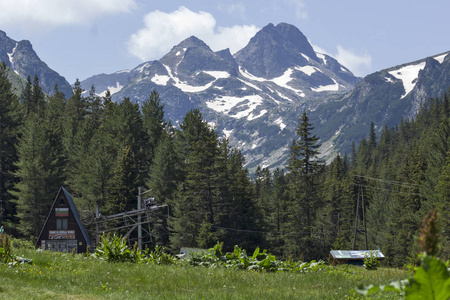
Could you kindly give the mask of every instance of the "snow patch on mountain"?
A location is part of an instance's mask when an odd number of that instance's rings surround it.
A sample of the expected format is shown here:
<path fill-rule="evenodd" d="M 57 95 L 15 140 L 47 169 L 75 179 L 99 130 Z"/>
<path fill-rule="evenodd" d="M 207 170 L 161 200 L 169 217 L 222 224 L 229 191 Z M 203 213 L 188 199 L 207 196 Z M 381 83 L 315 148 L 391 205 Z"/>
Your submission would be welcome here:
<path fill-rule="evenodd" d="M 321 72 L 318 68 L 311 66 L 306 66 L 302 67 L 296 67 L 295 69 L 300 71 L 304 73 L 309 76 L 310 76 L 314 73 L 317 72 Z"/>
<path fill-rule="evenodd" d="M 271 81 L 278 85 L 278 86 L 286 88 L 291 90 L 298 94 L 299 96 L 304 97 L 305 97 L 304 91 L 293 88 L 287 84 L 293 79 L 291 76 L 293 72 L 294 68 L 290 68 L 284 72 L 284 74 L 279 77 L 275 78 L 274 77 Z"/>
<path fill-rule="evenodd" d="M 108 86 L 107 89 L 98 95 L 101 97 L 107 96 L 106 95 L 107 90 L 109 90 L 111 95 L 112 95 L 120 91 L 123 87 L 119 82 L 116 82 L 116 86 Z"/>
<path fill-rule="evenodd" d="M 223 113 L 229 116 L 234 118 L 239 119 L 246 117 L 248 120 L 252 120 L 258 118 L 268 112 L 264 110 L 255 115 L 252 113 L 258 106 L 262 104 L 263 98 L 259 95 L 250 95 L 242 97 L 226 96 L 220 96 L 210 101 L 206 102 L 207 107 L 217 112 Z"/>
<path fill-rule="evenodd" d="M 228 130 L 225 128 L 224 127 L 223 131 L 225 138 L 229 138 L 234 130 L 235 129 L 229 130 Z"/>
<path fill-rule="evenodd" d="M 289 98 L 280 92 L 279 91 L 275 91 L 278 96 L 291 102 L 292 102 L 292 99 Z"/>
<path fill-rule="evenodd" d="M 239 68 L 239 70 L 242 76 L 250 80 L 256 81 L 263 82 L 267 81 L 267 79 L 255 76 L 247 71 L 247 70 L 242 69 L 240 65 Z"/>
<path fill-rule="evenodd" d="M 252 113 L 248 115 L 247 120 L 251 121 L 252 120 L 256 119 L 262 116 L 267 113 L 267 110 L 263 109 L 265 110 L 262 110 L 257 114 L 256 115 Z"/>
<path fill-rule="evenodd" d="M 323 62 L 326 66 L 327 63 L 325 55 L 321 53 L 316 53 L 316 55 L 320 60 L 321 58 Z"/>
<path fill-rule="evenodd" d="M 166 75 L 161 75 L 155 74 L 151 79 L 151 81 L 159 85 L 161 85 L 166 86 L 168 81 L 170 80 L 170 77 Z"/>
<path fill-rule="evenodd" d="M 229 78 L 231 76 L 228 72 L 224 71 L 202 71 L 202 72 L 212 76 L 216 78 L 216 79 L 220 79 Z"/>
<path fill-rule="evenodd" d="M 309 63 L 310 61 L 310 57 L 309 57 L 306 55 L 302 53 L 301 54 Z"/>
<path fill-rule="evenodd" d="M 146 63 L 141 66 L 135 69 L 134 70 L 134 71 L 139 72 L 143 72 L 144 69 L 150 66 L 150 64 L 148 63 Z"/>
<path fill-rule="evenodd" d="M 246 81 L 239 78 L 236 78 L 240 81 L 246 85 L 252 88 L 261 92 L 263 91 L 257 86 L 251 83 Z M 242 88 L 242 90 L 247 90 L 244 88 Z"/>
<path fill-rule="evenodd" d="M 11 53 L 7 53 L 7 54 L 9 58 L 9 62 L 10 60 L 11 65 L 13 65 L 13 56 L 17 48 L 18 44 L 17 42 Z"/>
<path fill-rule="evenodd" d="M 203 86 L 192 86 L 186 83 L 187 82 L 182 82 L 178 77 L 174 76 L 171 70 L 168 66 L 164 65 L 163 65 L 166 69 L 168 73 L 170 78 L 174 80 L 174 86 L 175 86 L 184 92 L 193 93 L 195 93 L 203 91 L 208 89 L 212 85 L 214 81 L 211 82 Z"/>
<path fill-rule="evenodd" d="M 339 84 L 335 81 L 337 80 L 332 79 L 334 83 L 334 84 L 324 86 L 320 86 L 316 88 L 312 88 L 311 86 L 311 90 L 315 92 L 332 91 L 338 91 L 339 89 Z"/>
<path fill-rule="evenodd" d="M 408 65 L 399 69 L 392 71 L 388 72 L 390 74 L 396 78 L 402 80 L 405 92 L 401 97 L 402 100 L 415 86 L 420 70 L 423 70 L 426 64 L 426 62 L 421 62 L 421 63 L 413 65 Z"/>
<path fill-rule="evenodd" d="M 439 62 L 441 64 L 442 64 L 445 58 L 448 54 L 449 53 L 444 53 L 444 54 L 433 57 L 433 58 Z"/>
<path fill-rule="evenodd" d="M 283 130 L 286 126 L 283 122 L 282 118 L 281 117 L 279 118 L 276 120 L 275 119 L 275 124 L 279 125 L 280 129 Z"/>
<path fill-rule="evenodd" d="M 115 74 L 128 73 L 132 71 L 128 69 L 126 69 L 124 70 L 118 71 L 113 74 Z"/>

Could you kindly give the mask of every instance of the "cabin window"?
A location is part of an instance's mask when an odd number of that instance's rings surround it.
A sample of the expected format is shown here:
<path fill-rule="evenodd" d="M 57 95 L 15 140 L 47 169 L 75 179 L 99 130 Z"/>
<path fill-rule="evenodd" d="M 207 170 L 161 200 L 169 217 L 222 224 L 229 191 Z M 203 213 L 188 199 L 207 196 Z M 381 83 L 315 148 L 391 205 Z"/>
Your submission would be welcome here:
<path fill-rule="evenodd" d="M 64 198 L 61 198 L 59 202 L 59 206 L 64 206 L 65 204 Z"/>
<path fill-rule="evenodd" d="M 59 219 L 55 220 L 57 221 L 57 228 L 55 229 L 60 230 L 67 230 L 68 228 L 68 219 Z"/>

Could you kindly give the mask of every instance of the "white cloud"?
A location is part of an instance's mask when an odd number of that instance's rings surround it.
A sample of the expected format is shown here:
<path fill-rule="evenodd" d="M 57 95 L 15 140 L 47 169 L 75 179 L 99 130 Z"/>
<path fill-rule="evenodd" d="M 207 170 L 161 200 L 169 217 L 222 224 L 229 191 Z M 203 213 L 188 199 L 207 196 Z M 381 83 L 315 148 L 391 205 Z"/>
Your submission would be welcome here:
<path fill-rule="evenodd" d="M 337 47 L 337 53 L 334 57 L 343 65 L 353 72 L 357 76 L 363 76 L 367 74 L 371 67 L 372 62 L 372 58 L 370 54 L 366 53 L 358 54 L 350 50 L 343 48 L 340 44 Z"/>
<path fill-rule="evenodd" d="M 312 44 L 313 48 L 316 52 L 326 54 L 334 58 L 351 71 L 354 75 L 359 76 L 365 76 L 371 70 L 372 64 L 372 57 L 370 54 L 366 53 L 359 54 L 354 52 L 353 50 L 346 49 L 340 45 L 337 46 L 337 53 L 331 53 L 327 51 L 319 46 Z"/>
<path fill-rule="evenodd" d="M 141 29 L 132 35 L 128 43 L 129 52 L 144 61 L 154 59 L 158 59 L 169 51 L 172 47 L 188 37 L 193 35 L 204 41 L 207 44 L 215 51 L 227 48 L 234 52 L 244 47 L 252 36 L 260 29 L 255 26 L 250 25 L 227 27 L 216 27 L 216 20 L 210 13 L 201 11 L 196 13 L 183 6 L 177 10 L 170 13 L 167 13 L 156 10 L 146 15 L 144 19 L 145 27 Z"/>
<path fill-rule="evenodd" d="M 40 0 L 11 0 L 4 1 L 0 1 L 0 26 L 10 25 L 19 26 L 23 29 L 30 30 L 38 30 L 44 28 L 50 28 L 63 25 L 78 24 L 85 24 L 105 14 L 114 14 L 124 12 L 128 12 L 137 6 L 134 0 Z"/>

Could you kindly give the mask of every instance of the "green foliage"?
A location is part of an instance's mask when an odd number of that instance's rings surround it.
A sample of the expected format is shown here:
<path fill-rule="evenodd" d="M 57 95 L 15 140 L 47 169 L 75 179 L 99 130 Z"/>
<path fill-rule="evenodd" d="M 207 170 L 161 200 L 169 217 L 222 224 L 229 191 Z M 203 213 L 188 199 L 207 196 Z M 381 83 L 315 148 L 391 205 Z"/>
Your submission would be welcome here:
<path fill-rule="evenodd" d="M 33 261 L 31 259 L 15 256 L 12 252 L 12 245 L 10 236 L 6 234 L 0 234 L 0 262 L 9 266 L 15 266 L 21 264 L 29 264 Z"/>
<path fill-rule="evenodd" d="M 0 64 L 0 126 L 1 130 L 0 139 L 1 139 L 0 148 L 0 219 L 6 230 L 14 230 L 17 220 L 15 217 L 16 209 L 13 196 L 11 191 L 18 180 L 15 174 L 16 168 L 15 162 L 18 160 L 17 148 L 16 148 L 18 140 L 22 117 L 18 98 L 13 92 L 11 83 L 7 77 L 8 70 L 4 62 Z"/>
<path fill-rule="evenodd" d="M 24 249 L 17 253 L 33 259 L 33 264 L 19 264 L 13 267 L 0 263 L 0 299 L 64 299 L 68 298 L 79 299 L 215 299 L 315 299 L 344 299 L 352 288 L 365 280 L 372 280 L 377 284 L 405 277 L 407 271 L 396 269 L 380 269 L 369 273 L 362 268 L 350 268 L 351 274 L 336 271 L 299 273 L 291 272 L 266 272 L 246 271 L 230 268 L 211 268 L 189 267 L 178 261 L 170 265 L 163 265 L 140 263 L 107 263 L 92 256 L 44 251 L 28 250 Z M 395 297 L 372 297 L 376 299 L 399 299 Z"/>
<path fill-rule="evenodd" d="M 134 252 L 130 249 L 128 247 L 126 243 L 126 239 L 120 237 L 115 234 L 111 235 L 105 235 L 106 234 L 102 235 L 102 241 L 99 246 L 96 247 L 94 255 L 99 258 L 106 261 L 111 263 L 122 262 L 136 262 L 136 256 Z"/>
<path fill-rule="evenodd" d="M 438 219 L 439 215 L 435 209 L 424 218 L 423 224 L 419 230 L 420 234 L 419 239 L 419 244 L 422 251 L 431 256 L 439 254 L 439 247 L 441 235 L 440 232 L 440 227 L 437 219 Z"/>
<path fill-rule="evenodd" d="M 0 233 L 0 262 L 6 263 L 13 259 L 13 255 L 11 253 L 11 243 L 10 239 L 8 235 L 3 233 Z"/>
<path fill-rule="evenodd" d="M 445 263 L 437 257 L 430 256 L 425 253 L 420 255 L 421 263 L 420 267 L 416 267 L 414 276 L 409 281 L 409 285 L 405 286 L 406 298 L 407 300 L 422 299 L 428 299 L 445 300 L 450 298 L 450 279 L 449 262 Z"/>
<path fill-rule="evenodd" d="M 156 245 L 154 250 L 149 252 L 149 253 L 145 252 L 145 256 L 142 260 L 148 263 L 160 265 L 170 265 L 175 263 L 175 258 L 172 254 L 168 253 L 164 247 L 157 245 Z"/>
<path fill-rule="evenodd" d="M 364 261 L 364 265 L 367 270 L 377 270 L 380 264 L 378 259 L 377 252 L 371 251 L 370 251 L 368 255 L 365 256 Z"/>
<path fill-rule="evenodd" d="M 102 235 L 102 243 L 97 247 L 93 256 L 111 263 L 123 262 L 142 263 L 147 263 L 161 265 L 167 265 L 175 263 L 175 257 L 171 254 L 166 252 L 165 248 L 157 245 L 153 251 L 148 250 L 142 251 L 137 246 L 137 242 L 131 250 L 126 243 L 126 238 L 122 238 L 115 234 L 111 235 L 106 235 Z"/>
<path fill-rule="evenodd" d="M 236 245 L 233 251 L 223 254 L 222 249 L 222 244 L 218 242 L 214 247 L 209 249 L 206 253 L 200 253 L 198 254 L 192 253 L 187 259 L 188 264 L 195 266 L 200 266 L 214 268 L 221 266 L 227 268 L 248 270 L 255 271 L 271 272 L 282 271 L 305 272 L 324 270 L 328 268 L 323 261 L 299 262 L 281 261 L 277 260 L 275 256 L 267 252 L 267 250 L 260 251 L 259 247 L 257 247 L 251 256 L 248 256 L 245 250 Z"/>
<path fill-rule="evenodd" d="M 437 257 L 430 256 L 425 253 L 419 256 L 421 263 L 420 267 L 414 268 L 414 275 L 410 278 L 406 280 L 396 281 L 390 283 L 386 285 L 378 285 L 359 286 L 356 290 L 356 292 L 364 296 L 368 296 L 381 291 L 395 291 L 399 293 L 399 295 L 404 295 L 406 300 L 413 300 L 417 299 L 430 300 L 446 300 L 450 298 L 450 279 L 449 262 L 445 263 Z"/>

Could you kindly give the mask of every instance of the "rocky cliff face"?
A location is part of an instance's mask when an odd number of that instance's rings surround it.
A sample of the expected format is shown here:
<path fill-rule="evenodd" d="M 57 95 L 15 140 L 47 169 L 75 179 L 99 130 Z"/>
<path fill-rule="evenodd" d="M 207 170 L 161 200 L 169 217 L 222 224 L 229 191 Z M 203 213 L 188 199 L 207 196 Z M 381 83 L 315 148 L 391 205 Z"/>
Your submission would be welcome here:
<path fill-rule="evenodd" d="M 69 83 L 63 77 L 53 70 L 48 67 L 38 56 L 33 49 L 31 43 L 25 40 L 17 42 L 8 37 L 5 32 L 0 31 L 0 60 L 5 62 L 8 67 L 18 75 L 25 80 L 29 75 L 33 81 L 33 79 L 36 74 L 40 80 L 40 84 L 44 92 L 48 94 L 53 94 L 55 85 L 57 83 L 59 91 L 62 91 L 68 97 L 72 95 L 72 89 Z"/>

